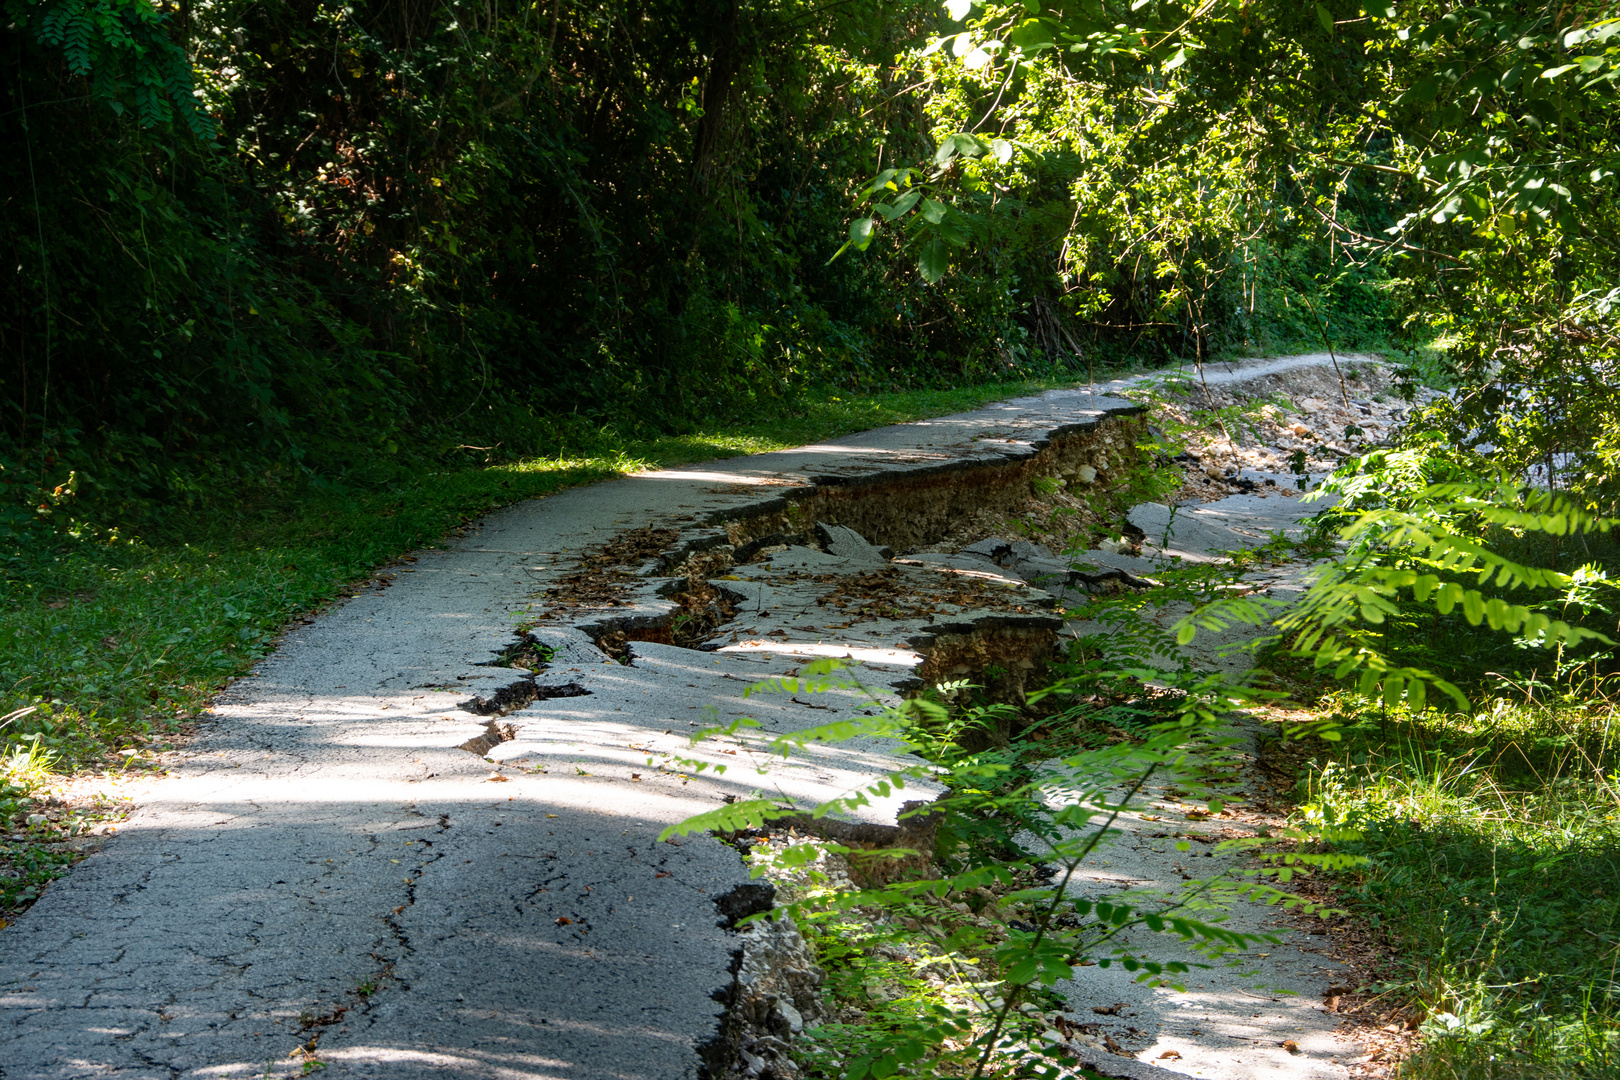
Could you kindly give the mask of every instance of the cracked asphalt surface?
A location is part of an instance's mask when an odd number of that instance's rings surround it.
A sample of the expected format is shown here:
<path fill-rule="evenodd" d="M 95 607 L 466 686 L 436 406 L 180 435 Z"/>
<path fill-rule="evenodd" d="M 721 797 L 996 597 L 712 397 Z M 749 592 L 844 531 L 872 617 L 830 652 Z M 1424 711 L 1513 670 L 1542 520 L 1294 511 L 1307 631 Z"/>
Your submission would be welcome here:
<path fill-rule="evenodd" d="M 954 471 L 1025 462 L 1058 433 L 1085 429 L 1135 406 L 1085 391 L 1056 391 L 952 417 L 869 432 L 811 447 L 623 478 L 508 508 L 285 638 L 276 653 L 220 696 L 189 745 L 166 756 L 167 775 L 138 789 L 134 816 L 0 936 L 0 1076 L 6 1079 L 275 1077 L 305 1074 L 316 1060 L 343 1077 L 678 1078 L 701 1076 L 738 945 L 713 901 L 747 879 L 738 854 L 708 837 L 659 844 L 662 828 L 732 797 L 760 792 L 817 800 L 861 787 L 897 765 L 893 747 L 874 741 L 821 749 L 762 773 L 747 744 L 722 740 L 688 748 L 686 735 L 706 724 L 748 714 L 770 731 L 792 731 L 862 711 L 869 703 L 850 693 L 805 702 L 743 691 L 839 644 L 858 645 L 852 666 L 884 697 L 913 679 L 919 656 L 891 638 L 916 627 L 862 624 L 796 652 L 764 639 L 711 653 L 636 641 L 630 667 L 611 661 L 594 643 L 588 617 L 551 620 L 534 635 L 555 652 L 535 683 L 586 692 L 536 700 L 498 719 L 503 739 L 481 756 L 458 747 L 490 730 L 476 703 L 532 676 L 502 664 L 517 623 L 536 617 L 584 549 L 644 526 L 676 529 L 699 550 L 735 519 L 786 507 L 785 499 L 877 482 L 932 483 Z M 657 619 L 672 607 L 648 587 L 611 612 L 617 620 Z M 874 799 L 860 816 L 889 823 L 910 789 Z M 682 756 L 729 769 L 694 771 Z"/>
<path fill-rule="evenodd" d="M 820 724 L 868 705 L 852 694 L 828 710 L 742 691 L 805 660 L 769 652 L 711 654 L 635 641 L 633 667 L 613 662 L 566 620 L 536 632 L 555 652 L 540 684 L 577 683 L 587 694 L 538 700 L 500 720 L 516 734 L 482 758 L 457 747 L 488 729 L 472 703 L 530 675 L 498 665 L 519 620 L 545 606 L 543 591 L 575 566 L 580 550 L 649 524 L 699 534 L 808 490 L 1026 460 L 1051 433 L 1133 409 L 1128 403 L 1070 390 L 801 449 L 619 479 L 508 508 L 374 588 L 289 633 L 274 654 L 221 695 L 189 745 L 167 756 L 168 775 L 136 793 L 138 809 L 121 830 L 0 936 L 0 1072 L 7 1080 L 90 1077 L 214 1078 L 302 1075 L 312 1059 L 345 1076 L 676 1078 L 700 1075 L 702 1046 L 715 1035 L 737 941 L 718 919 L 714 899 L 747 879 L 738 854 L 708 837 L 659 844 L 663 827 L 755 789 L 823 799 L 877 778 L 896 761 L 883 744 L 835 747 L 762 776 L 738 747 L 713 742 L 691 751 L 684 737 L 701 724 L 746 713 L 776 731 Z M 882 693 L 912 674 L 909 664 L 873 662 L 865 677 Z M 891 823 L 906 790 L 872 802 L 864 816 Z M 676 752 L 732 766 L 724 775 L 690 772 Z M 615 615 L 658 612 L 645 595 Z"/>

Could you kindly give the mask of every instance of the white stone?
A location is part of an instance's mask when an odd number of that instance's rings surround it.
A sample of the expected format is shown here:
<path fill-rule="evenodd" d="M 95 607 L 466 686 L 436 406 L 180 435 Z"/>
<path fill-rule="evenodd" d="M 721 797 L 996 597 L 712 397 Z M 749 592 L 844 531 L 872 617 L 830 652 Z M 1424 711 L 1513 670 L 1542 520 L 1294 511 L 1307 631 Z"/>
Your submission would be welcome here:
<path fill-rule="evenodd" d="M 1089 484 L 1094 482 L 1097 476 L 1097 470 L 1089 465 L 1082 465 L 1074 473 L 1075 478 L 1081 482 Z"/>
<path fill-rule="evenodd" d="M 783 1001 L 779 1001 L 776 1006 L 778 1011 L 788 1023 L 790 1031 L 794 1034 L 799 1034 L 804 1029 L 804 1023 L 802 1015 L 793 1004 Z"/>

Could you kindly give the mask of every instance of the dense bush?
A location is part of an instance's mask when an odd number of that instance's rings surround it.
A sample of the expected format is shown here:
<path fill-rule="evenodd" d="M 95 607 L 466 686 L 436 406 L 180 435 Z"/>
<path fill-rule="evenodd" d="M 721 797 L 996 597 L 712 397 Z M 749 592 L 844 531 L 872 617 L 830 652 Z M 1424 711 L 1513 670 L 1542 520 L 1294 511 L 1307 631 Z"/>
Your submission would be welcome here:
<path fill-rule="evenodd" d="M 1324 327 L 1299 313 L 1298 293 L 1354 317 L 1331 331 L 1339 343 L 1380 338 L 1389 327 L 1381 299 L 1341 257 L 1293 236 L 1251 237 L 1231 215 L 1188 213 L 1184 160 L 1144 161 L 1133 135 L 1139 116 L 1056 71 L 1029 78 L 1013 114 L 993 71 L 971 72 L 925 44 L 952 21 L 931 5 L 744 5 L 724 0 L 618 0 L 602 8 L 559 2 L 513 12 L 474 4 L 369 3 L 341 6 L 308 0 L 153 7 L 147 0 L 9 0 L 3 35 L 15 74 L 0 91 L 6 189 L 0 236 L 12 272 L 0 300 L 0 456 L 12 529 L 69 502 L 103 525 L 246 486 L 385 480 L 424 461 L 463 453 L 516 455 L 585 444 L 604 423 L 635 435 L 682 430 L 713 416 L 787 409 L 797 387 L 829 383 L 867 390 L 1024 377 L 1125 356 L 1148 361 L 1317 342 Z M 978 205 L 976 244 L 952 251 L 954 273 L 931 284 L 918 278 L 916 238 L 887 238 L 860 257 L 831 261 L 859 180 L 883 168 L 933 162 L 938 144 L 974 124 L 1008 127 L 1034 152 L 966 186 Z M 1230 169 L 1208 176 L 1205 193 L 1241 181 Z M 945 179 L 980 175 L 961 157 Z"/>

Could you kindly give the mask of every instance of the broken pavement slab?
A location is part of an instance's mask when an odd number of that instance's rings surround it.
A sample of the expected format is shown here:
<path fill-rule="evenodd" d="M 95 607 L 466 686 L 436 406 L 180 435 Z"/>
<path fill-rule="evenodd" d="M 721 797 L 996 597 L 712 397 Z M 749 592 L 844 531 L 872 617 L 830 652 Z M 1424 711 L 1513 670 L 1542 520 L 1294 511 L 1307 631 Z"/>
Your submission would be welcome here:
<path fill-rule="evenodd" d="M 132 819 L 0 937 L 0 1055 L 8 1077 L 298 1075 L 312 1059 L 349 1076 L 682 1077 L 696 1074 L 713 1049 L 737 940 L 715 907 L 748 879 L 737 853 L 706 837 L 659 844 L 662 828 L 729 798 L 767 792 L 805 800 L 828 798 L 907 763 L 882 741 L 825 748 L 762 775 L 745 740 L 687 745 L 692 730 L 749 715 L 771 732 L 790 732 L 863 712 L 872 704 L 853 692 L 807 700 L 744 691 L 823 655 L 840 656 L 879 696 L 986 661 L 989 638 L 1028 649 L 1055 632 L 1049 591 L 998 565 L 953 556 L 876 563 L 867 549 L 916 550 L 975 514 L 1016 510 L 1037 475 L 1103 485 L 1118 479 L 1134 452 L 1137 405 L 1071 389 L 782 452 L 631 476 L 508 508 L 479 522 L 442 551 L 428 551 L 387 590 L 369 590 L 287 635 L 276 653 L 221 695 L 191 744 L 164 757 L 170 775 L 146 784 Z M 679 597 L 701 586 L 725 591 L 726 603 L 700 596 L 709 652 L 677 645 L 676 619 L 701 613 Z M 539 673 L 510 665 L 518 623 L 551 652 Z M 893 822 L 899 791 L 861 811 L 868 820 Z"/>
<path fill-rule="evenodd" d="M 1157 503 L 1144 503 L 1132 508 L 1127 519 L 1144 534 L 1144 554 L 1155 561 L 1181 560 L 1192 564 L 1219 561 L 1223 553 L 1257 548 L 1278 536 L 1297 541 L 1309 534 L 1305 521 L 1338 502 L 1335 496 L 1307 501 L 1278 494 L 1267 495 L 1237 494 L 1209 503 L 1169 506 Z"/>
<path fill-rule="evenodd" d="M 367 590 L 283 638 L 278 651 L 221 695 L 185 749 L 164 756 L 169 775 L 146 784 L 129 822 L 2 934 L 0 1053 L 8 1077 L 298 1075 L 310 1059 L 351 1076 L 691 1077 L 716 1036 L 736 938 L 719 920 L 714 902 L 748 880 L 738 854 L 706 836 L 659 844 L 662 828 L 760 787 L 811 801 L 843 792 L 903 764 L 878 747 L 835 747 L 763 777 L 733 745 L 679 746 L 696 727 L 743 712 L 785 731 L 848 715 L 742 692 L 804 664 L 805 657 L 773 652 L 720 654 L 632 643 L 628 667 L 601 653 L 582 621 L 605 633 L 671 620 L 677 605 L 642 589 L 653 573 L 719 546 L 739 547 L 820 521 L 853 529 L 872 545 L 912 546 L 970 508 L 1018 504 L 1039 471 L 1082 463 L 1101 471 L 1127 464 L 1138 406 L 1065 391 L 791 451 L 627 477 L 508 508 L 475 524 L 445 550 L 427 551 L 388 589 Z M 600 595 L 581 595 L 580 560 L 641 528 L 657 553 L 615 572 Z M 518 620 L 538 621 L 548 606 L 561 614 L 533 632 L 555 651 L 538 677 L 504 662 Z M 535 699 L 501 716 L 486 760 L 458 747 L 487 735 L 502 691 L 516 684 L 574 685 L 583 693 Z M 875 687 L 910 666 L 852 661 Z M 681 768 L 679 753 L 729 766 L 725 774 Z M 904 792 L 864 811 L 890 823 Z"/>

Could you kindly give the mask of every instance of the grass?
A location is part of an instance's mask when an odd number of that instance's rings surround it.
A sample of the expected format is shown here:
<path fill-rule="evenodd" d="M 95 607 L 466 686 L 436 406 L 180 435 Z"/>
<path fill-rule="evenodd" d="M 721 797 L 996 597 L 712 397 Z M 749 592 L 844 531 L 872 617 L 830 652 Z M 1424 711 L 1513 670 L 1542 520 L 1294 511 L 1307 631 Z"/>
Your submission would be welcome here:
<path fill-rule="evenodd" d="M 126 767 L 205 706 L 224 685 L 268 653 L 291 620 L 319 611 L 373 572 L 416 548 L 435 545 L 460 525 L 503 505 L 646 468 L 780 449 L 872 427 L 942 415 L 1055 385 L 1050 381 L 854 396 L 826 391 L 805 395 L 789 413 L 648 441 L 614 440 L 610 433 L 582 453 L 419 475 L 387 486 L 310 488 L 293 497 L 264 494 L 215 499 L 199 508 L 173 511 L 152 541 L 102 528 L 95 539 L 60 537 L 38 550 L 14 552 L 5 560 L 0 625 L 0 743 L 0 830 L 17 838 L 0 855 L 16 876 L 0 876 L 0 913 L 26 904 L 70 859 L 69 839 L 84 828 L 42 794 L 54 775 Z"/>
<path fill-rule="evenodd" d="M 1423 1048 L 1403 1065 L 1400 1076 L 1425 1080 L 1620 1077 L 1620 793 L 1615 786 L 1620 757 L 1620 704 L 1590 688 L 1548 703 L 1496 698 L 1473 714 L 1385 718 L 1373 704 L 1341 696 L 1340 710 L 1351 718 L 1341 750 L 1309 779 L 1306 814 L 1359 829 L 1365 838 L 1350 849 L 1371 859 L 1369 866 L 1344 882 L 1346 899 L 1368 922 L 1388 933 L 1396 974 L 1381 990 L 1424 1006 Z"/>

